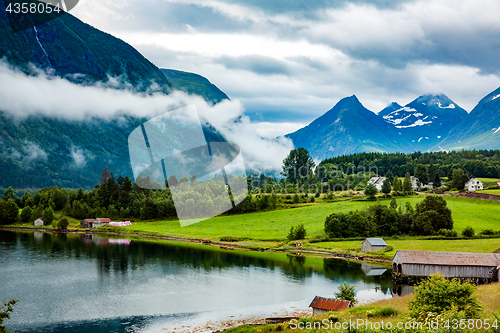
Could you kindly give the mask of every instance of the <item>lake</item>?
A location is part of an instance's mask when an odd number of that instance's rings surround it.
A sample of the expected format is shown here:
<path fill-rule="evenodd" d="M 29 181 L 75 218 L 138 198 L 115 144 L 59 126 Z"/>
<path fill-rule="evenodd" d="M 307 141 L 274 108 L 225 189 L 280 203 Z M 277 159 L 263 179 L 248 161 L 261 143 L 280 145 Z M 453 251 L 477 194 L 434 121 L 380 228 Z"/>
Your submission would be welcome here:
<path fill-rule="evenodd" d="M 4 322 L 8 329 L 17 332 L 150 332 L 212 320 L 220 320 L 239 315 L 268 315 L 293 307 L 305 310 L 315 295 L 331 297 L 343 281 L 356 285 L 359 300 L 391 298 L 391 275 L 389 269 L 336 259 L 306 256 L 300 257 L 279 253 L 223 250 L 215 247 L 198 244 L 165 241 L 109 238 L 101 235 L 67 234 L 56 234 L 36 232 L 17 232 L 0 230 L 0 302 L 14 298 L 21 300 L 15 307 L 11 319 Z"/>

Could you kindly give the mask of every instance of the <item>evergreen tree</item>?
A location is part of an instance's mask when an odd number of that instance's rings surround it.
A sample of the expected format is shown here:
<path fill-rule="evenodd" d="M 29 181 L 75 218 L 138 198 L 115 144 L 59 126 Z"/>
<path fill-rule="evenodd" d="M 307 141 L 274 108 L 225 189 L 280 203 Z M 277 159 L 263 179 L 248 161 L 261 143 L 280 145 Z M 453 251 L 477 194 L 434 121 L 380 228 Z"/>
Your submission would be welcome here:
<path fill-rule="evenodd" d="M 392 189 L 391 186 L 391 182 L 388 177 L 383 182 L 382 187 L 382 191 L 385 195 L 390 194 Z"/>
<path fill-rule="evenodd" d="M 452 175 L 451 189 L 457 189 L 459 190 L 464 189 L 465 183 L 469 180 L 469 176 L 465 173 L 463 169 L 454 169 Z"/>
<path fill-rule="evenodd" d="M 286 177 L 287 181 L 294 184 L 299 182 L 302 178 L 306 179 L 309 177 L 310 171 L 314 168 L 315 164 L 313 160 L 310 156 L 308 151 L 304 148 L 298 148 L 291 151 L 287 157 L 283 162 L 283 167 L 282 175 Z"/>
<path fill-rule="evenodd" d="M 395 209 L 399 208 L 398 207 L 397 203 L 395 198 L 393 197 L 390 204 L 390 208 Z"/>
<path fill-rule="evenodd" d="M 397 176 L 395 176 L 393 182 L 393 188 L 395 192 L 400 192 L 402 189 L 402 184 L 400 178 Z"/>
<path fill-rule="evenodd" d="M 419 188 L 419 190 L 422 185 L 426 185 L 429 183 L 429 179 L 427 167 L 425 165 L 419 164 L 418 164 L 416 169 L 415 172 L 415 176 L 417 179 L 417 183 Z"/>
<path fill-rule="evenodd" d="M 441 179 L 438 172 L 436 172 L 433 180 L 434 187 L 440 187 L 441 185 Z"/>
<path fill-rule="evenodd" d="M 405 178 L 403 184 L 403 191 L 407 193 L 413 192 L 412 191 L 411 177 L 409 173 L 408 172 L 405 174 Z"/>
<path fill-rule="evenodd" d="M 386 179 L 387 177 L 392 185 L 394 178 L 394 177 L 393 173 L 390 171 L 388 171 L 386 175 Z"/>
<path fill-rule="evenodd" d="M 428 168 L 428 180 L 429 182 L 434 181 L 436 173 L 435 167 L 434 166 L 431 162 Z"/>

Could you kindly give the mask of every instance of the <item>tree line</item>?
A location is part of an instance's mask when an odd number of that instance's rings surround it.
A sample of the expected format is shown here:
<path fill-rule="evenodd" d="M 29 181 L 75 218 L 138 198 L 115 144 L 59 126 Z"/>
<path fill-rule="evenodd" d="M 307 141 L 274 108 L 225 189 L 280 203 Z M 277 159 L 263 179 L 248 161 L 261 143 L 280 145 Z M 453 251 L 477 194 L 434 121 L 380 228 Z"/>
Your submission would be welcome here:
<path fill-rule="evenodd" d="M 393 198 L 389 206 L 378 203 L 370 206 L 363 210 L 357 210 L 344 213 L 343 212 L 333 213 L 326 218 L 324 228 L 326 234 L 331 238 L 369 237 L 376 236 L 413 235 L 432 235 L 436 233 L 442 234 L 450 236 L 453 228 L 453 221 L 450 210 L 445 199 L 438 196 L 427 196 L 414 207 L 408 202 L 403 206 L 398 206 L 395 198 Z"/>
<path fill-rule="evenodd" d="M 419 164 L 429 167 L 433 165 L 435 171 L 440 177 L 444 177 L 450 174 L 454 169 L 462 169 L 468 174 L 473 177 L 494 178 L 500 177 L 500 150 L 461 150 L 463 151 L 419 152 L 415 152 L 410 154 L 398 153 L 360 153 L 330 158 L 323 160 L 319 165 L 330 165 L 331 167 L 341 169 L 344 173 L 351 174 L 359 172 L 359 170 L 376 169 L 378 174 L 384 175 L 390 172 L 396 176 L 403 177 L 407 173 L 418 178 L 417 173 Z M 433 181 L 432 177 L 429 181 Z"/>

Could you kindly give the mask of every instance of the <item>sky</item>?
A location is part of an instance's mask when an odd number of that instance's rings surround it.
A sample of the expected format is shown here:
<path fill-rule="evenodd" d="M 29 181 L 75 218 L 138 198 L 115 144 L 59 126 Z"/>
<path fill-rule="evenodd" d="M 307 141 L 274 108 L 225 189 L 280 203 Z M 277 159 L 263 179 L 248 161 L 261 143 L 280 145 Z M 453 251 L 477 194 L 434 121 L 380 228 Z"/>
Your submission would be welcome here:
<path fill-rule="evenodd" d="M 333 107 L 341 98 L 355 94 L 367 109 L 378 112 L 394 100 L 403 106 L 421 95 L 443 93 L 469 112 L 483 96 L 500 87 L 500 2 L 496 0 L 348 0 L 342 1 L 312 0 L 126 0 L 122 1 L 102 0 L 82 0 L 71 13 L 82 20 L 131 44 L 158 67 L 194 72 L 206 77 L 234 100 L 239 101 L 261 135 L 271 137 L 291 132 L 307 124 Z"/>

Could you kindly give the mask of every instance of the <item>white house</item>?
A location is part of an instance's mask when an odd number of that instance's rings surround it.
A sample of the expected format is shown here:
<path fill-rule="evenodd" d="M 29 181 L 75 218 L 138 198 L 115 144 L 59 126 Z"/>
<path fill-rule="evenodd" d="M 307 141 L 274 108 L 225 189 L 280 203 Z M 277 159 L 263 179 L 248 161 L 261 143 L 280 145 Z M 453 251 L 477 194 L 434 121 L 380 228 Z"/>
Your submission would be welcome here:
<path fill-rule="evenodd" d="M 412 188 L 414 191 L 418 191 L 419 187 L 418 189 L 418 178 L 417 178 L 413 176 L 411 176 L 411 184 Z M 423 184 L 420 185 L 423 186 Z"/>
<path fill-rule="evenodd" d="M 476 178 L 472 178 L 472 179 L 465 183 L 465 189 L 471 192 L 477 191 L 479 190 L 483 190 L 483 182 L 482 182 Z"/>
<path fill-rule="evenodd" d="M 375 186 L 379 192 L 382 190 L 382 186 L 384 181 L 386 178 L 387 177 L 372 177 L 367 183 L 367 184 L 371 184 L 375 185 Z"/>

